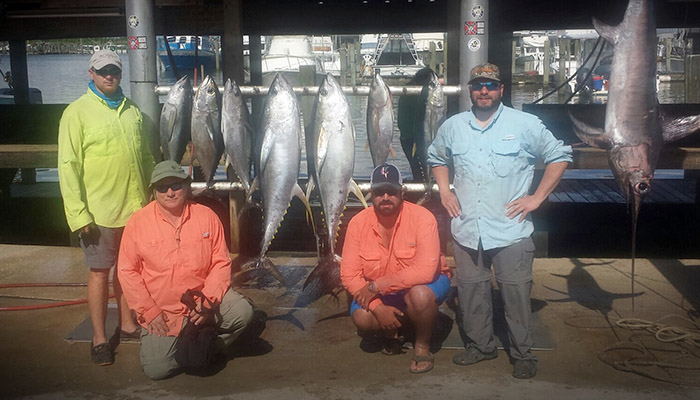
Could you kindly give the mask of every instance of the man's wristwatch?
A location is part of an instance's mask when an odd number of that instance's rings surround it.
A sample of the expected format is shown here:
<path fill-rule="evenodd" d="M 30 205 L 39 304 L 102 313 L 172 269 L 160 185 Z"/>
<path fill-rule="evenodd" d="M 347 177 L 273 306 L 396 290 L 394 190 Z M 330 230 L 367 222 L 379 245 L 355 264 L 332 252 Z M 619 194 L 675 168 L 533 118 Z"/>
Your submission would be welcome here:
<path fill-rule="evenodd" d="M 376 287 L 375 282 L 370 282 L 369 286 L 368 284 L 368 289 L 371 293 L 376 294 L 377 294 L 377 290 Z"/>

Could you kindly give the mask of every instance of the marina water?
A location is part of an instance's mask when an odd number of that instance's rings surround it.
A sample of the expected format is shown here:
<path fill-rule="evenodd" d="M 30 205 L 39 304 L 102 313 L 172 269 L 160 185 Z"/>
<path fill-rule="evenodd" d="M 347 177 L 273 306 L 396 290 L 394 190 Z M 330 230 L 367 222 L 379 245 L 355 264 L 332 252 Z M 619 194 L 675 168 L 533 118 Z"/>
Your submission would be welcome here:
<path fill-rule="evenodd" d="M 87 91 L 88 75 L 89 54 L 68 54 L 66 55 L 27 55 L 29 86 L 41 90 L 44 104 L 67 104 L 75 100 Z M 348 96 L 352 111 L 352 116 L 356 131 L 356 156 L 354 176 L 360 179 L 368 179 L 373 167 L 367 143 L 366 126 L 366 118 L 367 96 Z M 544 89 L 536 85 L 514 85 L 512 89 L 513 107 L 520 109 L 524 103 L 529 103 L 541 97 L 544 93 Z M 401 148 L 398 128 L 396 124 L 396 114 L 399 96 L 394 96 L 395 122 L 395 133 L 392 147 L 395 157 L 390 156 L 389 162 L 396 164 L 406 179 L 411 177 L 410 168 Z M 658 96 L 661 103 L 685 103 L 683 82 L 661 82 L 659 86 Z M 119 54 L 123 64 L 122 88 L 126 96 L 130 96 L 128 54 Z M 37 171 L 37 182 L 57 181 L 56 169 L 43 169 Z M 176 79 L 170 72 L 158 68 L 158 85 L 172 85 Z M 5 72 L 10 70 L 10 59 L 8 55 L 0 55 L 0 70 Z M 307 171 L 305 154 L 303 154 L 300 176 L 305 177 Z M 214 77 L 221 90 L 223 90 L 222 72 L 218 71 Z M 557 104 L 557 96 L 553 95 L 544 100 L 544 104 Z M 224 169 L 220 167 L 215 180 L 225 180 Z M 5 81 L 0 81 L 0 87 L 7 87 Z M 166 96 L 161 96 L 160 103 L 164 102 Z"/>

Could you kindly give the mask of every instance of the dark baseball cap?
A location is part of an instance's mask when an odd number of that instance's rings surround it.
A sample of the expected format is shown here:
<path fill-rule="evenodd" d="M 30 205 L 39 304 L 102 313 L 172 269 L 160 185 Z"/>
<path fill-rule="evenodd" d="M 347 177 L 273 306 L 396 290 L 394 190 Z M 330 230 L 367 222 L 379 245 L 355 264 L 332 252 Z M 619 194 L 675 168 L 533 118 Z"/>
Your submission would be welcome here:
<path fill-rule="evenodd" d="M 400 173 L 397 167 L 392 164 L 384 163 L 373 170 L 371 177 L 370 185 L 372 190 L 378 187 L 386 185 L 390 185 L 396 187 L 401 188 L 403 181 Z"/>

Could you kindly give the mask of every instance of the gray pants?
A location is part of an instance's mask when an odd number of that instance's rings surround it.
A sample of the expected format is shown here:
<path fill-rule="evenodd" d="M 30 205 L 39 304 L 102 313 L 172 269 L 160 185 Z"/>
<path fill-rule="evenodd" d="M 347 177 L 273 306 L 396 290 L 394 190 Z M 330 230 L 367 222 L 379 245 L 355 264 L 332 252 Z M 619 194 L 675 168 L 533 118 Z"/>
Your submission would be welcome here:
<path fill-rule="evenodd" d="M 146 329 L 142 329 L 140 348 L 140 357 L 143 370 L 151 379 L 163 379 L 172 376 L 178 372 L 180 368 L 175 359 L 175 353 L 177 337 L 173 336 L 159 336 L 149 334 Z M 223 351 L 238 337 L 251 321 L 253 316 L 253 309 L 251 304 L 239 293 L 229 289 L 225 294 L 220 305 L 221 320 L 216 321 L 220 328 L 232 331 L 224 334 L 220 334 L 216 346 Z"/>
<path fill-rule="evenodd" d="M 467 337 L 472 341 L 468 346 L 473 346 L 484 353 L 492 352 L 496 347 L 493 326 L 493 319 L 491 271 L 491 264 L 495 273 L 495 277 L 502 295 L 509 337 L 511 343 L 510 356 L 517 360 L 537 360 L 531 350 L 533 343 L 531 328 L 531 313 L 530 294 L 532 286 L 532 266 L 535 248 L 531 237 L 509 246 L 484 251 L 479 242 L 479 250 L 473 250 L 454 243 L 454 255 L 456 266 L 459 302 L 462 315 L 462 325 Z"/>

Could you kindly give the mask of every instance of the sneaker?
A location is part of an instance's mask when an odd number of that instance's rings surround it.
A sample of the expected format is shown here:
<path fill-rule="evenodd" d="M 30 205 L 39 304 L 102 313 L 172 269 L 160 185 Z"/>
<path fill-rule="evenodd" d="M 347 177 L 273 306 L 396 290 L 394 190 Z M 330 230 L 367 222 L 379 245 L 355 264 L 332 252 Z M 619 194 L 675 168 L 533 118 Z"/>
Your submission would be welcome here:
<path fill-rule="evenodd" d="M 91 345 L 91 358 L 92 362 L 100 366 L 110 365 L 114 363 L 114 356 L 111 349 L 109 342 L 93 346 Z"/>
<path fill-rule="evenodd" d="M 487 353 L 483 353 L 473 346 L 469 346 L 465 351 L 457 353 L 453 357 L 453 363 L 460 365 L 470 365 L 475 364 L 481 361 L 495 359 L 498 355 L 498 351 L 499 350 L 495 349 L 491 352 Z"/>
<path fill-rule="evenodd" d="M 513 373 L 513 377 L 520 379 L 528 379 L 532 378 L 536 375 L 537 369 L 537 365 L 535 360 L 515 360 L 514 364 Z"/>
<path fill-rule="evenodd" d="M 133 332 L 128 332 L 124 331 L 117 327 L 117 332 L 120 343 L 139 343 L 141 334 L 141 327 L 137 327 Z"/>

